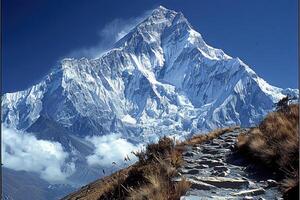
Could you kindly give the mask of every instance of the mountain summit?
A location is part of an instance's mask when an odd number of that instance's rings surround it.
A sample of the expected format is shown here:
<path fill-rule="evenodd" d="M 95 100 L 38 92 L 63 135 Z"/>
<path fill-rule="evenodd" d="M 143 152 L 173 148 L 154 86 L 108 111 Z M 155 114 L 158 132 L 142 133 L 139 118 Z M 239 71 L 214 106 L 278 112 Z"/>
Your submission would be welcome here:
<path fill-rule="evenodd" d="M 19 129 L 25 130 L 29 128 L 41 117 L 56 122 L 73 133 L 81 135 L 94 134 L 100 135 L 118 131 L 118 129 L 123 129 L 122 134 L 130 132 L 139 136 L 146 132 L 153 134 L 168 134 L 175 131 L 180 132 L 185 131 L 190 132 L 235 124 L 244 126 L 248 126 L 257 122 L 271 109 L 273 104 L 288 93 L 297 93 L 297 91 L 289 89 L 285 90 L 271 86 L 258 76 L 245 64 L 239 58 L 232 58 L 219 49 L 213 48 L 206 44 L 200 34 L 192 28 L 183 14 L 158 6 L 149 17 L 139 24 L 124 37 L 115 44 L 113 48 L 101 57 L 90 60 L 83 58 L 79 60 L 75 59 L 62 59 L 60 66 L 56 68 L 39 83 L 24 91 L 4 95 L 2 105 L 2 118 L 5 125 Z M 139 130 L 128 131 L 128 127 Z"/>
<path fill-rule="evenodd" d="M 80 140 L 88 136 L 98 136 L 112 134 L 119 134 L 133 143 L 142 143 L 154 140 L 163 135 L 175 135 L 181 137 L 201 131 L 221 127 L 239 125 L 247 127 L 258 123 L 273 107 L 274 103 L 286 95 L 298 96 L 298 89 L 282 89 L 270 85 L 256 74 L 253 70 L 238 58 L 233 58 L 225 54 L 222 50 L 214 48 L 206 44 L 199 32 L 195 31 L 182 13 L 159 6 L 153 11 L 151 15 L 135 27 L 126 35 L 114 44 L 112 48 L 99 58 L 90 59 L 84 58 L 79 59 L 69 58 L 64 59 L 39 83 L 23 91 L 4 94 L 2 100 L 2 122 L 5 126 L 33 133 L 39 138 L 58 141 L 69 151 L 76 149 L 80 153 L 87 155 L 93 150 Z"/>

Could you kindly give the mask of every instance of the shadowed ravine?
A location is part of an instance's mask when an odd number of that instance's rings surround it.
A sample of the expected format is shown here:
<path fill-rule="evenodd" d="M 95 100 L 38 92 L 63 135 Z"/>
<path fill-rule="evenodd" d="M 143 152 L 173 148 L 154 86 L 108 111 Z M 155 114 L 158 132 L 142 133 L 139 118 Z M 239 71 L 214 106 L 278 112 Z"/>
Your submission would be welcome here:
<path fill-rule="evenodd" d="M 174 179 L 175 182 L 185 177 L 193 184 L 187 192 L 185 196 L 181 197 L 182 200 L 225 199 L 281 199 L 281 194 L 274 178 L 274 174 L 251 164 L 236 152 L 234 146 L 235 146 L 236 138 L 241 131 L 242 130 L 234 130 L 210 141 L 208 141 L 200 145 L 188 146 L 183 154 L 183 157 L 186 162 L 179 170 L 180 176 Z"/>

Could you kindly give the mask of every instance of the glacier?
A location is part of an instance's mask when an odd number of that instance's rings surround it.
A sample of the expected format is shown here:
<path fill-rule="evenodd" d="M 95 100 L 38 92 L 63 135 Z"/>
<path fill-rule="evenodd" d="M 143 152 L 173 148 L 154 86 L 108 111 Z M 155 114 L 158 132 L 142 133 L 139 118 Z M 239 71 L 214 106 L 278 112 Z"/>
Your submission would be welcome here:
<path fill-rule="evenodd" d="M 26 90 L 2 95 L 2 124 L 7 127 L 35 134 L 37 138 L 60 142 L 67 151 L 72 153 L 73 157 L 77 159 L 76 166 L 77 172 L 69 178 L 79 184 L 85 183 L 99 176 L 99 169 L 88 166 L 86 162 L 86 157 L 93 153 L 93 145 L 87 141 L 86 137 L 120 134 L 124 138 L 134 144 L 152 142 L 165 135 L 182 139 L 196 133 L 221 127 L 239 125 L 243 127 L 249 127 L 258 123 L 266 114 L 274 109 L 274 104 L 287 94 L 299 98 L 299 89 L 284 89 L 270 85 L 260 77 L 246 64 L 238 58 L 233 58 L 221 50 L 210 46 L 205 42 L 200 33 L 195 30 L 182 13 L 159 6 L 145 20 L 141 22 L 126 35 L 114 44 L 112 48 L 99 57 L 95 58 L 65 58 L 56 66 L 39 82 Z"/>

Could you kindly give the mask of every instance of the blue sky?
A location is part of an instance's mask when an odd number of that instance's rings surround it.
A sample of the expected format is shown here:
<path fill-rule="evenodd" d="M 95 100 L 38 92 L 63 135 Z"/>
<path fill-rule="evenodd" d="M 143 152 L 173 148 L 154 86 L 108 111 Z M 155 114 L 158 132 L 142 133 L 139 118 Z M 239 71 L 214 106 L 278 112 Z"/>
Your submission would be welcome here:
<path fill-rule="evenodd" d="M 270 84 L 281 87 L 298 87 L 298 72 L 297 33 L 298 27 L 297 0 L 213 0 L 168 0 L 164 1 L 148 0 L 113 1 L 105 0 L 21 0 L 3 0 L 2 5 L 3 57 L 2 65 L 3 83 L 3 92 L 10 92 L 24 89 L 37 82 L 61 59 L 76 52 L 80 54 L 83 49 L 95 48 L 100 44 L 110 45 L 102 40 L 107 38 L 102 33 L 112 22 L 118 22 L 117 26 L 124 27 L 124 23 L 131 23 L 135 17 L 142 16 L 147 11 L 155 8 L 160 5 L 182 12 L 197 31 L 201 33 L 207 43 L 214 47 L 223 49 L 228 54 L 234 57 L 238 57 L 250 66 Z"/>

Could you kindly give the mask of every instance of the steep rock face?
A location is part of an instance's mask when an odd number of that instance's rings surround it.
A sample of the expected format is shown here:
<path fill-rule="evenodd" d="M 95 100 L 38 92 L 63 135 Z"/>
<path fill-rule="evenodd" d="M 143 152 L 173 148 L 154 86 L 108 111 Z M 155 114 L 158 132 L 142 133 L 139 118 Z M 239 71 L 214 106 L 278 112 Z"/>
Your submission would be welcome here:
<path fill-rule="evenodd" d="M 178 13 L 160 6 L 152 12 L 150 16 L 138 25 L 114 45 L 114 47 L 99 58 L 89 59 L 85 58 L 79 59 L 68 58 L 63 60 L 39 83 L 23 91 L 4 94 L 2 100 L 2 122 L 5 126 L 35 133 L 38 138 L 59 141 L 67 151 L 76 150 L 76 168 L 78 173 L 73 175 L 74 181 L 82 180 L 87 181 L 99 174 L 99 170 L 88 167 L 84 157 L 92 153 L 91 144 L 81 139 L 86 136 L 118 133 L 133 143 L 141 143 L 153 140 L 163 135 L 175 135 L 181 137 L 203 130 L 234 125 L 249 126 L 258 122 L 265 114 L 273 109 L 273 104 L 287 94 L 298 97 L 298 90 L 277 88 L 268 84 L 238 58 L 233 58 L 225 54 L 222 50 L 211 47 L 205 43 L 201 35 L 193 29 L 182 13 Z"/>
<path fill-rule="evenodd" d="M 113 132 L 120 132 L 126 137 L 136 136 L 140 139 L 148 139 L 156 135 L 178 133 L 182 135 L 200 130 L 232 125 L 249 126 L 259 121 L 261 117 L 271 110 L 274 103 L 286 94 L 299 95 L 297 90 L 285 90 L 271 86 L 258 76 L 245 64 L 239 58 L 232 58 L 219 49 L 212 48 L 206 44 L 200 34 L 193 29 L 182 13 L 178 13 L 160 6 L 148 17 L 123 38 L 115 44 L 113 48 L 100 58 L 92 59 L 65 59 L 47 76 L 39 83 L 24 91 L 4 95 L 2 105 L 2 118 L 5 125 L 19 129 L 26 130 L 40 117 L 55 121 L 71 133 L 81 136 L 107 134 Z"/>

